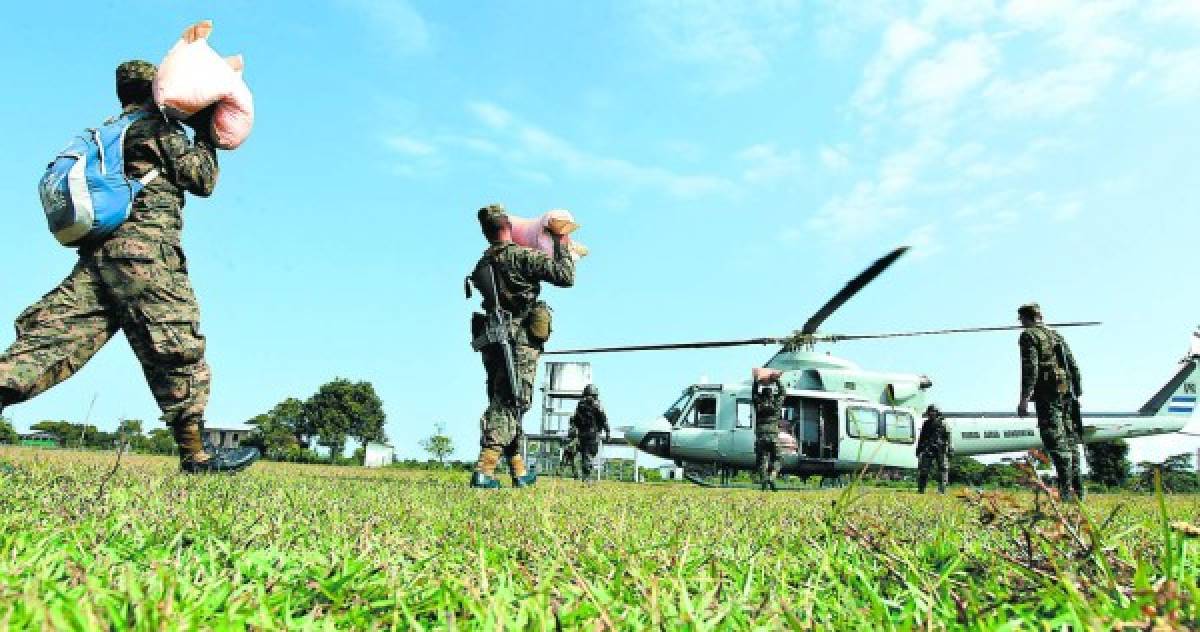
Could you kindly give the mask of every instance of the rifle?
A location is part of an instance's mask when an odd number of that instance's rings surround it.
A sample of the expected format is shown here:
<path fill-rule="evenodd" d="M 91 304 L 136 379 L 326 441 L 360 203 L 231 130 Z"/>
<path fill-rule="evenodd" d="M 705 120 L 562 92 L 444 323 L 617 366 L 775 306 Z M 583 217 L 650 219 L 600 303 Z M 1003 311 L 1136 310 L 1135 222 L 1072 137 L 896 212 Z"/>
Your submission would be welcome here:
<path fill-rule="evenodd" d="M 512 334 L 512 315 L 501 306 L 493 267 L 489 262 L 488 267 L 489 277 L 484 284 L 473 278 L 481 291 L 487 291 L 482 285 L 489 285 L 494 307 L 486 313 L 486 322 L 483 332 L 472 341 L 472 348 L 478 352 L 491 345 L 499 345 L 504 359 L 506 372 L 513 402 L 522 410 L 527 404 L 523 400 L 516 373 Z"/>
<path fill-rule="evenodd" d="M 1083 426 L 1080 407 L 1075 387 L 1076 378 L 1070 370 L 1070 366 L 1066 359 L 1066 354 L 1062 342 L 1054 345 L 1055 358 L 1062 368 L 1066 376 L 1068 399 L 1068 408 L 1067 413 L 1072 429 L 1081 442 L 1083 437 Z"/>

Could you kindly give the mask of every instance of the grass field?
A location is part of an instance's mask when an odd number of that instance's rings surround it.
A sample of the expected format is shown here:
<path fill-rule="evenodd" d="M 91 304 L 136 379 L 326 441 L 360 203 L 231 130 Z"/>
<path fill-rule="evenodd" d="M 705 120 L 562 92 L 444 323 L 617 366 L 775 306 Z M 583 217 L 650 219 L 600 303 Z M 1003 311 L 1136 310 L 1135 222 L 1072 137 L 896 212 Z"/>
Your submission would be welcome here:
<path fill-rule="evenodd" d="M 1199 627 L 1197 541 L 1185 534 L 1200 518 L 1197 497 L 1093 496 L 1083 516 L 1044 503 L 1038 511 L 1033 493 L 936 497 L 856 486 L 843 491 L 777 493 L 667 485 L 605 483 L 587 488 L 572 481 L 542 479 L 534 489 L 485 492 L 466 489 L 465 475 L 261 463 L 240 476 L 181 477 L 170 459 L 126 455 L 112 478 L 114 454 L 0 448 L 0 460 L 12 467 L 0 476 L 0 629 L 384 629 L 388 628 L 657 629 L 1001 629 L 1085 628 L 1185 629 Z"/>

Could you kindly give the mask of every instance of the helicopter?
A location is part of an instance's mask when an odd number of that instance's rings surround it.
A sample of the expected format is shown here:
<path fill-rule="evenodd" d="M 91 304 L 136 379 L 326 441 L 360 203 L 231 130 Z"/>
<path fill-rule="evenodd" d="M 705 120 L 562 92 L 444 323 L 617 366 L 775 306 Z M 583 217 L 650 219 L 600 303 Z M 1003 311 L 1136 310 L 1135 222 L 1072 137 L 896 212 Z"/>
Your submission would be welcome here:
<path fill-rule="evenodd" d="M 848 283 L 790 336 L 680 343 L 615 346 L 545 351 L 546 356 L 716 348 L 753 345 L 777 345 L 781 347 L 764 366 L 779 371 L 786 393 L 780 437 L 781 455 L 780 474 L 833 477 L 869 467 L 915 469 L 918 421 L 930 401 L 931 381 L 926 375 L 869 371 L 846 359 L 815 351 L 816 344 L 858 340 L 1019 330 L 1022 326 L 999 326 L 855 335 L 819 334 L 823 322 L 909 250 L 900 246 L 879 259 Z M 622 427 L 626 441 L 640 451 L 675 462 L 693 483 L 710 485 L 694 473 L 698 470 L 738 471 L 755 468 L 755 422 L 751 380 L 737 383 L 689 385 L 664 414 L 646 423 Z M 1194 412 L 1200 381 L 1200 344 L 1194 343 L 1172 377 L 1135 412 L 1111 413 L 1083 413 L 1084 443 L 1173 433 L 1182 430 Z M 1014 412 L 943 412 L 951 437 L 950 449 L 954 455 L 982 455 L 1025 451 L 1043 448 L 1035 416 L 1021 417 Z M 1057 328 L 1096 326 L 1098 321 L 1048 323 Z"/>

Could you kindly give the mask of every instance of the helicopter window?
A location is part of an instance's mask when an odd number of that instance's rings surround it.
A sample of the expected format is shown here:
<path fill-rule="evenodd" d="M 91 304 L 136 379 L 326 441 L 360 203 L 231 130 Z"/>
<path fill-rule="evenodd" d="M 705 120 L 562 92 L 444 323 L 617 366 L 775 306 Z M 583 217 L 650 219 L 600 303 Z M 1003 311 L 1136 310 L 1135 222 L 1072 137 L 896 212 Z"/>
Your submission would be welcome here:
<path fill-rule="evenodd" d="M 896 411 L 889 411 L 884 413 L 884 422 L 887 440 L 895 442 L 912 443 L 914 439 L 914 422 L 913 417 L 909 413 Z"/>
<path fill-rule="evenodd" d="M 737 400 L 736 411 L 736 428 L 753 428 L 753 414 L 754 408 L 751 400 Z"/>
<path fill-rule="evenodd" d="M 847 433 L 851 438 L 874 439 L 879 438 L 880 420 L 879 411 L 870 408 L 852 407 L 847 410 Z"/>
<path fill-rule="evenodd" d="M 689 394 L 686 390 L 663 415 L 673 426 L 676 423 L 689 395 Z"/>
<path fill-rule="evenodd" d="M 716 428 L 716 421 L 717 401 L 715 397 L 709 396 L 697 397 L 693 403 L 692 407 L 684 421 L 683 425 L 700 428 Z"/>

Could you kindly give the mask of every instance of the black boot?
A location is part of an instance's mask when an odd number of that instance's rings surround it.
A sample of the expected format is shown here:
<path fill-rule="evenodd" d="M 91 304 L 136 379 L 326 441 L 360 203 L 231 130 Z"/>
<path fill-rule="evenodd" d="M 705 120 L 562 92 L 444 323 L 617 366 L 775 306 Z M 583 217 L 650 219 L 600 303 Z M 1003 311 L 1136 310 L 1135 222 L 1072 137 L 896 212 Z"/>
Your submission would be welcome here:
<path fill-rule="evenodd" d="M 256 447 L 215 450 L 206 460 L 198 460 L 188 459 L 181 462 L 181 471 L 188 474 L 229 473 L 235 473 L 247 468 L 259 459 L 260 453 Z"/>
<path fill-rule="evenodd" d="M 472 476 L 470 483 L 470 487 L 484 489 L 499 489 L 501 486 L 499 481 L 479 471 L 475 471 Z"/>

